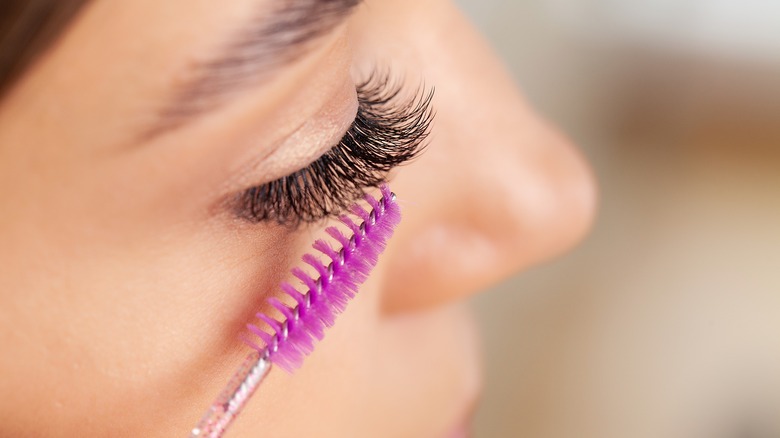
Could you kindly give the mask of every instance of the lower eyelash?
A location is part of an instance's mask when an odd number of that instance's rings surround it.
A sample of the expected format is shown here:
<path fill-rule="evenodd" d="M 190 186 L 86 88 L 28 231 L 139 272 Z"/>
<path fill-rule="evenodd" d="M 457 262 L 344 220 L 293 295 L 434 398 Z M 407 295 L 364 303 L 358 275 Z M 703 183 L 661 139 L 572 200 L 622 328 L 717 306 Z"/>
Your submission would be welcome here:
<path fill-rule="evenodd" d="M 248 189 L 239 195 L 238 215 L 253 222 L 273 221 L 284 225 L 297 226 L 304 222 L 315 222 L 329 216 L 338 215 L 356 200 L 362 197 L 367 189 L 384 183 L 390 170 L 416 157 L 424 148 L 434 114 L 431 105 L 434 90 L 419 89 L 412 97 L 403 98 L 400 82 L 391 81 L 388 74 L 375 73 L 356 86 L 359 106 L 355 120 L 338 144 L 308 166 L 291 174 L 274 181 Z"/>

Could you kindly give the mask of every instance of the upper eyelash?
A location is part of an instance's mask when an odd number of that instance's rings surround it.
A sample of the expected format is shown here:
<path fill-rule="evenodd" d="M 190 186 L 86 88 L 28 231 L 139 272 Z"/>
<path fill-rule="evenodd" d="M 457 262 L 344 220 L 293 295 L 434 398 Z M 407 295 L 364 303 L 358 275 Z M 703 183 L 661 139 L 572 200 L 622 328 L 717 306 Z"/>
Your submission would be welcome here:
<path fill-rule="evenodd" d="M 359 106 L 355 120 L 337 145 L 306 167 L 274 181 L 250 188 L 239 195 L 238 212 L 240 216 L 253 222 L 273 221 L 284 225 L 297 226 L 304 222 L 315 222 L 326 217 L 339 214 L 355 201 L 363 196 L 367 188 L 376 187 L 385 182 L 388 171 L 416 157 L 424 148 L 434 114 L 432 108 L 433 89 L 426 91 L 421 86 L 412 97 L 402 98 L 400 81 L 396 82 L 391 81 L 389 75 L 375 73 L 356 86 Z"/>

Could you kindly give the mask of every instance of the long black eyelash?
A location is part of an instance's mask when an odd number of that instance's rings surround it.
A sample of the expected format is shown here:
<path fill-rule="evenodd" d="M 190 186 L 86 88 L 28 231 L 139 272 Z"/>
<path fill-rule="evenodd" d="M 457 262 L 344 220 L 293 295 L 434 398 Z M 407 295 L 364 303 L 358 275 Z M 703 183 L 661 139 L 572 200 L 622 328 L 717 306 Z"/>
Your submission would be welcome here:
<path fill-rule="evenodd" d="M 315 222 L 326 217 L 341 213 L 356 200 L 364 195 L 366 189 L 378 186 L 385 181 L 389 170 L 416 157 L 424 148 L 433 117 L 432 106 L 433 90 L 426 91 L 421 87 L 412 98 L 402 98 L 400 83 L 393 83 L 387 74 L 373 74 L 365 81 L 357 85 L 357 92 L 359 105 L 355 120 L 337 145 L 308 166 L 280 179 L 246 190 L 240 197 L 239 208 L 241 216 L 254 222 L 271 221 L 286 225 L 296 226 L 303 222 Z"/>

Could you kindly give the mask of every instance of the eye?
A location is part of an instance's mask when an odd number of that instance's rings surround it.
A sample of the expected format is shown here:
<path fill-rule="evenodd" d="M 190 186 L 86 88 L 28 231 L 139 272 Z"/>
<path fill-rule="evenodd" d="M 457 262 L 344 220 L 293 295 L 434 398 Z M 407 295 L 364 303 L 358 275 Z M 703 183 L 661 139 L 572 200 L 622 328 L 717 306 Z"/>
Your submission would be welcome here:
<path fill-rule="evenodd" d="M 426 91 L 422 88 L 409 97 L 405 98 L 400 83 L 391 81 L 389 75 L 374 73 L 365 81 L 357 85 L 358 107 L 356 118 L 339 143 L 306 167 L 274 181 L 250 188 L 239 195 L 237 214 L 242 218 L 255 222 L 273 221 L 283 225 L 296 226 L 308 222 L 315 222 L 326 217 L 339 214 L 356 200 L 364 195 L 367 188 L 377 187 L 385 181 L 390 170 L 413 159 L 423 150 L 433 117 L 431 105 L 434 90 Z"/>

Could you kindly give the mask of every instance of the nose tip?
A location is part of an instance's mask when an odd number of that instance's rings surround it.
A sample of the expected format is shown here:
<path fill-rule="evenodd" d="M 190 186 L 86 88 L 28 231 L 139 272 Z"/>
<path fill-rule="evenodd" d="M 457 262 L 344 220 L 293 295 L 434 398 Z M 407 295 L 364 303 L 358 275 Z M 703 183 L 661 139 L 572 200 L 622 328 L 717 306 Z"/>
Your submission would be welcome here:
<path fill-rule="evenodd" d="M 585 161 L 570 142 L 542 122 L 526 126 L 521 138 L 500 147 L 482 150 L 477 158 L 458 157 L 453 147 L 446 158 L 433 153 L 425 158 L 429 163 L 423 179 L 411 177 L 400 181 L 401 191 L 409 194 L 408 202 L 400 195 L 406 218 L 402 225 L 390 262 L 385 308 L 390 312 L 430 306 L 466 297 L 529 267 L 545 261 L 570 249 L 585 236 L 593 221 L 596 207 L 596 191 L 593 177 Z"/>
<path fill-rule="evenodd" d="M 571 142 L 542 121 L 536 120 L 535 127 L 527 129 L 531 136 L 523 140 L 527 146 L 511 148 L 513 154 L 506 153 L 502 160 L 508 171 L 494 175 L 493 190 L 501 190 L 491 210 L 493 223 L 484 227 L 485 233 L 490 228 L 502 230 L 493 234 L 493 239 L 508 261 L 514 260 L 514 265 L 520 268 L 540 263 L 566 252 L 582 240 L 591 227 L 595 216 L 597 199 L 594 177 L 584 158 Z M 511 253 L 526 254 L 519 257 Z"/>

